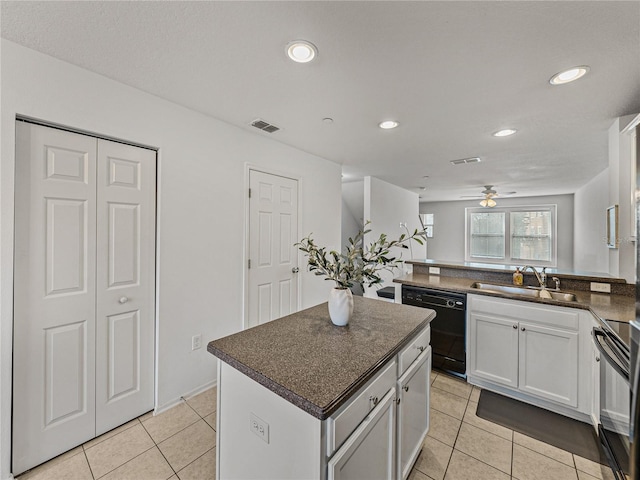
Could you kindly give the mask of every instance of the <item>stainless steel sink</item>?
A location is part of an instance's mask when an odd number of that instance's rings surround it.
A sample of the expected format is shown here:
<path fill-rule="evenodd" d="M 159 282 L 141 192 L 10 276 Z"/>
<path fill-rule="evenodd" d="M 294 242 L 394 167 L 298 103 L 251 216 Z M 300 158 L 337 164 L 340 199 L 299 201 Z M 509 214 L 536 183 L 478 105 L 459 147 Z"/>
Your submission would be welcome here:
<path fill-rule="evenodd" d="M 543 295 L 541 295 L 542 289 L 503 285 L 492 284 L 488 283 L 476 282 L 471 285 L 472 288 L 488 292 L 506 294 L 512 294 L 538 298 L 547 298 Z M 546 290 L 550 295 L 552 299 L 564 301 L 576 301 L 576 296 L 572 293 L 550 290 Z"/>

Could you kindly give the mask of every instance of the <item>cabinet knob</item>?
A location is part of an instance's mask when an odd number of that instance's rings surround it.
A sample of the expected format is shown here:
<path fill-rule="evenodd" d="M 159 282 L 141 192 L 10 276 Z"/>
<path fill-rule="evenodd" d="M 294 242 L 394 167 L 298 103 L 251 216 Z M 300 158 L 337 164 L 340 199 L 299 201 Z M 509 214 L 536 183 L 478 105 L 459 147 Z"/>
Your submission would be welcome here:
<path fill-rule="evenodd" d="M 408 392 L 409 391 L 409 387 L 410 386 L 406 385 L 402 387 L 405 392 Z"/>
<path fill-rule="evenodd" d="M 417 347 L 420 352 L 422 353 L 425 349 L 425 347 L 423 346 L 419 346 Z"/>
<path fill-rule="evenodd" d="M 125 296 L 122 297 L 121 296 L 119 300 L 118 300 L 120 304 L 124 304 L 128 302 L 129 298 Z"/>
<path fill-rule="evenodd" d="M 521 331 L 525 331 L 525 327 L 521 327 Z"/>
<path fill-rule="evenodd" d="M 513 329 L 517 329 L 518 327 L 515 323 L 513 326 Z"/>
<path fill-rule="evenodd" d="M 369 399 L 373 406 L 374 408 L 379 402 L 379 400 L 377 396 L 370 396 L 370 398 Z"/>
<path fill-rule="evenodd" d="M 596 362 L 600 362 L 600 357 L 599 355 L 595 357 Z"/>
<path fill-rule="evenodd" d="M 397 405 L 399 405 L 401 401 L 400 397 L 399 399 L 398 397 L 395 401 Z"/>

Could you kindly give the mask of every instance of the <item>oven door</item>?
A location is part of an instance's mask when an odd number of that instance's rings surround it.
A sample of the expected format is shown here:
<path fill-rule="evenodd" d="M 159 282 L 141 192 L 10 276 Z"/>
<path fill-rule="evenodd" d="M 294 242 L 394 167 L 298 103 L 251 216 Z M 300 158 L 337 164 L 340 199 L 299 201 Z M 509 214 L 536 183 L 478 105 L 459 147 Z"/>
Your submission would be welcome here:
<path fill-rule="evenodd" d="M 630 368 L 630 357 L 629 350 L 619 338 L 605 328 L 593 327 L 593 340 L 600 353 L 601 360 L 600 365 L 600 406 L 598 432 L 600 441 L 616 479 L 625 480 L 630 471 L 630 439 L 629 435 L 630 407 L 630 390 L 629 386 Z"/>

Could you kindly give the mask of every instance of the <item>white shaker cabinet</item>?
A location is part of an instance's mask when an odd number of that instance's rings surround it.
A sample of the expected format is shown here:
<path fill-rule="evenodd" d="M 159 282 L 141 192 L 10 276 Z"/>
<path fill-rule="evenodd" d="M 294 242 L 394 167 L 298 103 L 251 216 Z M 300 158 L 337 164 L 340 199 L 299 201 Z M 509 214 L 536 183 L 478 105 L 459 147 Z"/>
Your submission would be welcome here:
<path fill-rule="evenodd" d="M 368 416 L 348 438 L 344 445 L 336 452 L 328 463 L 328 480 L 353 480 L 368 479 L 393 480 L 395 471 L 395 416 L 396 394 L 395 389 L 391 389 Z"/>
<path fill-rule="evenodd" d="M 398 380 L 398 395 L 397 457 L 398 466 L 397 479 L 406 479 L 421 450 L 423 442 L 429 428 L 429 405 L 431 358 L 431 347 L 428 347 Z"/>
<path fill-rule="evenodd" d="M 484 296 L 468 295 L 468 324 L 469 338 L 468 361 L 468 382 L 565 415 L 588 421 L 591 411 L 590 386 L 592 382 L 590 337 L 591 321 L 589 312 L 571 308 Z"/>

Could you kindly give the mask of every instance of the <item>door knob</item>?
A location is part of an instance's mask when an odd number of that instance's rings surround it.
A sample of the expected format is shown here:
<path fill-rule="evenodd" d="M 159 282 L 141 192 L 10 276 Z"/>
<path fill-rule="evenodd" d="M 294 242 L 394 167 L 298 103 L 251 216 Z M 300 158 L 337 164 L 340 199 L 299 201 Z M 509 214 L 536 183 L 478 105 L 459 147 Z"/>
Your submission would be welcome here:
<path fill-rule="evenodd" d="M 299 268 L 297 267 L 295 267 L 291 269 L 292 273 L 297 274 L 299 272 Z"/>
<path fill-rule="evenodd" d="M 120 304 L 124 304 L 128 302 L 129 298 L 125 296 L 121 297 L 120 296 L 119 302 Z"/>

